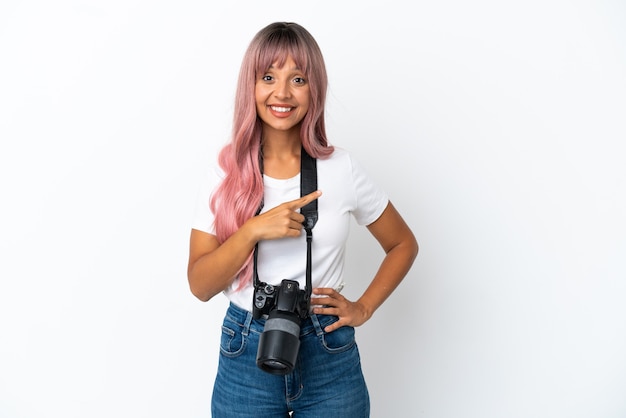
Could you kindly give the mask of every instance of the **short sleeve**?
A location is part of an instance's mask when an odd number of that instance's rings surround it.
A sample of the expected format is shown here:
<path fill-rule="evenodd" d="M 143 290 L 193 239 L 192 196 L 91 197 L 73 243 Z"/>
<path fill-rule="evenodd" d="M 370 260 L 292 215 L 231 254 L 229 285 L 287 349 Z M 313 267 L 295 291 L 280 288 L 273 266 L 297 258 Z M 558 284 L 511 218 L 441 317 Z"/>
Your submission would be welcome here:
<path fill-rule="evenodd" d="M 212 234 L 215 234 L 215 230 L 214 223 L 215 217 L 210 208 L 210 201 L 214 192 L 224 177 L 222 170 L 218 167 L 212 166 L 201 181 L 197 195 L 195 209 L 192 221 L 192 228 L 195 229 Z"/>
<path fill-rule="evenodd" d="M 387 206 L 389 201 L 388 196 L 382 188 L 372 180 L 363 167 L 351 156 L 352 174 L 356 196 L 356 207 L 352 213 L 356 221 L 360 225 L 368 225 L 374 222 L 380 217 Z"/>

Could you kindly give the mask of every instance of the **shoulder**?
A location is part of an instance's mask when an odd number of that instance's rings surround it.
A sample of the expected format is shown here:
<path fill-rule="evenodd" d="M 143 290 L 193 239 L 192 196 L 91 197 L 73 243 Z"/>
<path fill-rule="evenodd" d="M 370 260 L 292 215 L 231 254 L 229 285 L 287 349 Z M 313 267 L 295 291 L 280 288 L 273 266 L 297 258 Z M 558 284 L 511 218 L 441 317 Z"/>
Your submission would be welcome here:
<path fill-rule="evenodd" d="M 322 166 L 332 166 L 345 165 L 349 167 L 352 160 L 350 152 L 344 148 L 334 146 L 334 151 L 327 157 L 322 159 L 318 159 L 318 164 Z"/>
<path fill-rule="evenodd" d="M 200 195 L 204 197 L 205 200 L 208 200 L 212 195 L 225 178 L 225 174 L 219 165 L 215 163 L 211 163 L 202 170 L 198 182 L 199 191 Z"/>
<path fill-rule="evenodd" d="M 325 158 L 321 158 L 317 160 L 318 174 L 324 176 L 329 176 L 336 179 L 346 179 L 346 177 L 351 177 L 352 167 L 353 166 L 351 156 L 349 152 L 346 149 L 335 146 L 332 154 Z"/>
<path fill-rule="evenodd" d="M 326 169 L 336 171 L 344 171 L 358 177 L 366 174 L 366 169 L 354 155 L 352 152 L 344 148 L 335 146 L 334 151 L 327 159 L 318 159 L 318 166 L 320 166 L 322 170 Z"/>
<path fill-rule="evenodd" d="M 211 185 L 215 185 L 219 183 L 224 179 L 226 175 L 224 170 L 220 166 L 217 162 L 209 164 L 205 171 L 205 176 L 204 178 L 205 182 Z"/>
<path fill-rule="evenodd" d="M 330 153 L 329 159 L 338 158 L 344 158 L 349 156 L 350 155 L 349 151 L 345 148 L 337 146 L 333 146 L 334 151 L 331 155 Z"/>

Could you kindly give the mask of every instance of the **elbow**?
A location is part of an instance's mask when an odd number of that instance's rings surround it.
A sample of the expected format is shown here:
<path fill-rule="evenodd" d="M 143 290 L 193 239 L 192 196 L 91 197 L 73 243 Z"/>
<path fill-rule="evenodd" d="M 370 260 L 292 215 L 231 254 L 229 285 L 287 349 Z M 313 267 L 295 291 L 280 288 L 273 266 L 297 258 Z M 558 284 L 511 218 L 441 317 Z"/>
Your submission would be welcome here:
<path fill-rule="evenodd" d="M 411 242 L 412 248 L 412 259 L 415 260 L 419 252 L 419 245 L 415 237 L 413 235 L 412 244 Z"/>
<path fill-rule="evenodd" d="M 201 292 L 201 291 L 190 286 L 191 293 L 198 299 L 203 302 L 208 302 L 212 297 L 212 295 L 211 295 L 206 292 Z"/>
<path fill-rule="evenodd" d="M 406 236 L 396 245 L 385 252 L 389 255 L 393 253 L 396 258 L 408 271 L 414 263 L 419 251 L 419 246 L 417 241 L 412 233 Z"/>
<path fill-rule="evenodd" d="M 413 264 L 419 252 L 419 245 L 414 235 L 411 233 L 409 237 L 404 241 L 403 246 L 406 256 L 409 261 L 409 266 Z"/>
<path fill-rule="evenodd" d="M 218 294 L 222 293 L 228 286 L 229 282 L 225 282 L 220 278 L 213 277 L 205 271 L 200 271 L 190 266 L 187 273 L 189 288 L 192 294 L 198 299 L 203 302 L 207 302 L 208 301 Z"/>
<path fill-rule="evenodd" d="M 203 302 L 209 301 L 216 293 L 212 292 L 204 286 L 203 286 L 193 279 L 193 275 L 188 273 L 188 281 L 190 290 L 193 295 L 198 299 Z"/>

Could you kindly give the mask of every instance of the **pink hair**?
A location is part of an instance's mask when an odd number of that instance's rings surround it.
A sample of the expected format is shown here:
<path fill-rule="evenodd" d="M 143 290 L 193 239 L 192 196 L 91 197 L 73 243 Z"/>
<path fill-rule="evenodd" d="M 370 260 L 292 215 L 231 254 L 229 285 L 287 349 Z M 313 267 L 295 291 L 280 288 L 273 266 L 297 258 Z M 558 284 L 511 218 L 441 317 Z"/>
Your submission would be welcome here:
<path fill-rule="evenodd" d="M 275 63 L 280 68 L 290 56 L 303 72 L 309 83 L 311 100 L 308 111 L 301 124 L 300 136 L 303 146 L 312 157 L 323 159 L 331 155 L 334 149 L 328 142 L 325 129 L 324 110 L 328 80 L 323 57 L 317 42 L 308 31 L 296 23 L 276 22 L 265 27 L 256 34 L 245 53 L 240 70 L 235 99 L 234 118 L 231 142 L 222 149 L 218 158 L 219 163 L 225 173 L 225 177 L 210 201 L 211 208 L 215 216 L 215 229 L 218 240 L 222 243 L 243 225 L 245 221 L 254 216 L 263 198 L 263 181 L 260 166 L 260 159 L 262 126 L 256 112 L 255 95 L 255 85 L 258 77 L 262 75 Z M 251 254 L 239 273 L 241 280 L 239 290 L 251 281 L 252 265 Z"/>

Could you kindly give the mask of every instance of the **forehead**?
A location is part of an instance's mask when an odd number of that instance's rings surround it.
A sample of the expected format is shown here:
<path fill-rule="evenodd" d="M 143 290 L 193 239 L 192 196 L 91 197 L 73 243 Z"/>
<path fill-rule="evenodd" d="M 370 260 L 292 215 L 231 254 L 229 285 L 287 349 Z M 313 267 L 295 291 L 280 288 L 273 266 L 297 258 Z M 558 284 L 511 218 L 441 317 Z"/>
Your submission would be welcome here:
<path fill-rule="evenodd" d="M 303 50 L 299 50 L 295 48 L 278 47 L 277 45 L 269 45 L 261 50 L 257 60 L 257 71 L 262 72 L 272 68 L 276 68 L 281 69 L 286 66 L 298 68 L 297 69 L 306 73 L 308 66 L 308 58 Z"/>
<path fill-rule="evenodd" d="M 282 69 L 289 70 L 294 70 L 301 71 L 301 67 L 295 62 L 291 56 L 286 57 L 288 58 L 282 59 L 278 59 L 272 63 L 269 67 L 269 69 L 277 69 L 284 70 Z"/>

